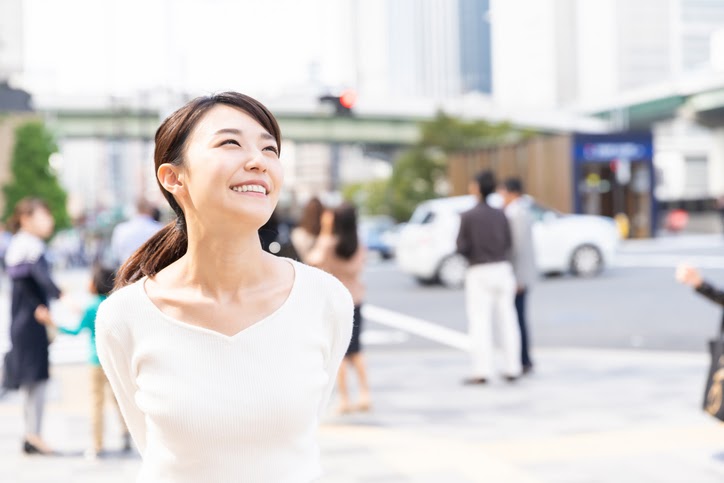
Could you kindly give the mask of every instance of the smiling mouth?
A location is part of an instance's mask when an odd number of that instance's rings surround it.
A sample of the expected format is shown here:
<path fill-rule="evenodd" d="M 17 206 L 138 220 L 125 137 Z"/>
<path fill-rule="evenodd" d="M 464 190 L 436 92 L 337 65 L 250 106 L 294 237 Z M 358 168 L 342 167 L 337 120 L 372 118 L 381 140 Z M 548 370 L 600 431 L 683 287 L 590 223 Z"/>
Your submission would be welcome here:
<path fill-rule="evenodd" d="M 262 195 L 266 195 L 268 194 L 267 190 L 264 186 L 260 185 L 252 184 L 247 185 L 233 186 L 229 188 L 233 191 L 241 193 L 257 193 Z"/>

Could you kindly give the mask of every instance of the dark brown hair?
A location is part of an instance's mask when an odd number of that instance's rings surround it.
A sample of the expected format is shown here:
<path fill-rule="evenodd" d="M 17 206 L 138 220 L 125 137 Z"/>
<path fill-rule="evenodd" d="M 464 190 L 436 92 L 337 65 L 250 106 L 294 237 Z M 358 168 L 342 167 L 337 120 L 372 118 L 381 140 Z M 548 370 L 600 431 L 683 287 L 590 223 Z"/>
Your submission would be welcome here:
<path fill-rule="evenodd" d="M 357 251 L 359 246 L 359 241 L 356 210 L 354 206 L 345 202 L 334 210 L 334 222 L 333 231 L 337 238 L 337 244 L 335 248 L 336 255 L 344 259 L 349 259 L 353 257 Z"/>
<path fill-rule="evenodd" d="M 49 212 L 50 212 L 48 204 L 42 199 L 35 197 L 26 197 L 17 202 L 12 213 L 7 222 L 7 228 L 12 233 L 16 233 L 20 228 L 21 218 L 25 216 L 31 216 L 37 209 L 42 208 Z"/>
<path fill-rule="evenodd" d="M 183 165 L 187 140 L 195 127 L 210 109 L 217 105 L 226 105 L 242 110 L 257 121 L 276 140 L 277 148 L 281 149 L 281 134 L 277 121 L 269 110 L 258 101 L 248 96 L 235 92 L 225 92 L 216 95 L 199 97 L 191 101 L 170 115 L 160 126 L 156 132 L 155 141 L 154 163 L 156 173 L 162 164 Z M 180 206 L 171 193 L 164 189 L 157 178 L 159 188 L 176 215 L 176 219 L 170 222 L 136 251 L 119 269 L 115 284 L 116 290 L 147 276 L 151 277 L 183 256 L 187 249 L 187 230 L 185 216 Z"/>
<path fill-rule="evenodd" d="M 93 266 L 92 277 L 93 287 L 98 295 L 106 296 L 113 291 L 115 275 L 115 271 L 99 264 Z"/>
<path fill-rule="evenodd" d="M 314 197 L 309 200 L 304 209 L 298 226 L 314 236 L 319 236 L 321 229 L 321 216 L 324 211 L 324 207 L 319 198 Z"/>

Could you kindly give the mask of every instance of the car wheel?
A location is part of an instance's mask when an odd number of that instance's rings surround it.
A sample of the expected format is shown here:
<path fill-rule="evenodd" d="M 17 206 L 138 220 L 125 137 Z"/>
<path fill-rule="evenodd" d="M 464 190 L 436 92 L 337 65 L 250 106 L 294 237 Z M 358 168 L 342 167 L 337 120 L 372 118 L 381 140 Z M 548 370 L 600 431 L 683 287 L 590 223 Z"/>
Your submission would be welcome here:
<path fill-rule="evenodd" d="M 429 286 L 433 285 L 437 283 L 437 281 L 435 277 L 431 278 L 425 277 L 415 276 L 415 279 L 417 283 L 423 286 Z"/>
<path fill-rule="evenodd" d="M 442 261 L 438 269 L 437 275 L 438 279 L 445 287 L 452 288 L 459 288 L 463 286 L 466 271 L 468 267 L 468 263 L 464 257 L 458 254 L 454 254 L 447 257 Z"/>
<path fill-rule="evenodd" d="M 603 268 L 603 257 L 601 252 L 596 246 L 590 245 L 584 245 L 577 248 L 573 253 L 571 260 L 571 271 L 576 275 L 582 277 L 590 277 L 599 274 Z"/>

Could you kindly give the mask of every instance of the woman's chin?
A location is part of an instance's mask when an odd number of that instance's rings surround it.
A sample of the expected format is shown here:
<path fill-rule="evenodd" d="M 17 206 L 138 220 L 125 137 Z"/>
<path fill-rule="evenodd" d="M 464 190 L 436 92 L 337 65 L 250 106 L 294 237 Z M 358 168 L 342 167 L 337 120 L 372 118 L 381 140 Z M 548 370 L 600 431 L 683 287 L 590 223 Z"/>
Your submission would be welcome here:
<path fill-rule="evenodd" d="M 259 228 L 265 224 L 270 219 L 274 210 L 272 206 L 268 209 L 253 209 L 250 207 L 238 208 L 229 211 L 229 222 L 241 222 L 245 225 Z"/>

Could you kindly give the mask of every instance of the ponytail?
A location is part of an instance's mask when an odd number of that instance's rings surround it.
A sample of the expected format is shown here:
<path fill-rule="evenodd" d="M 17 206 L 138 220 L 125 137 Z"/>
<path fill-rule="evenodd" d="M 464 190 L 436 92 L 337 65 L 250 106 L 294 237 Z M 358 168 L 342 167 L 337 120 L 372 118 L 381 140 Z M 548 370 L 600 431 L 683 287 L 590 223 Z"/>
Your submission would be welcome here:
<path fill-rule="evenodd" d="M 166 267 L 181 258 L 186 252 L 188 243 L 185 224 L 182 217 L 169 223 L 147 241 L 120 267 L 115 282 L 114 291 L 133 283 L 145 277 L 152 277 Z"/>

